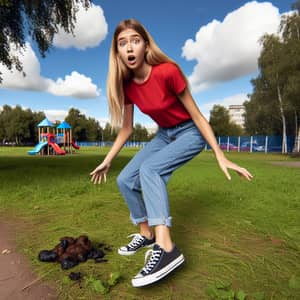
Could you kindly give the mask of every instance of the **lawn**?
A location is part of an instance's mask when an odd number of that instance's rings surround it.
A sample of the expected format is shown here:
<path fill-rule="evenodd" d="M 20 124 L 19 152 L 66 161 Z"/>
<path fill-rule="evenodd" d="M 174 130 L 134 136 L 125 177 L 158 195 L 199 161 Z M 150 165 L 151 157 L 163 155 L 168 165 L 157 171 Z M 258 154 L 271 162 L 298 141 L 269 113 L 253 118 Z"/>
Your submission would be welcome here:
<path fill-rule="evenodd" d="M 140 270 L 144 260 L 144 250 L 132 257 L 122 257 L 117 254 L 117 247 L 127 242 L 126 235 L 136 232 L 137 228 L 130 223 L 128 210 L 116 186 L 116 177 L 121 169 L 135 153 L 136 149 L 123 149 L 113 163 L 107 183 L 103 185 L 92 185 L 89 180 L 89 172 L 103 159 L 109 148 L 98 148 L 86 147 L 79 150 L 76 155 L 48 157 L 33 157 L 26 154 L 27 148 L 0 148 L 0 217 L 16 222 L 20 228 L 17 235 L 18 248 L 29 258 L 36 273 L 45 280 L 55 284 L 61 299 L 228 299 L 288 299 L 300 299 L 300 197 L 299 193 L 300 169 L 282 166 L 272 165 L 272 161 L 295 161 L 287 156 L 257 153 L 228 153 L 229 158 L 247 168 L 255 175 L 253 181 L 240 180 L 238 176 L 232 173 L 232 180 L 228 182 L 218 167 L 212 153 L 206 152 L 201 154 L 173 174 L 169 184 L 170 203 L 173 220 L 172 237 L 186 257 L 186 263 L 178 270 L 158 284 L 143 288 L 132 288 L 130 279 Z M 37 257 L 39 250 L 53 248 L 62 236 L 78 236 L 86 233 L 94 244 L 105 243 L 112 246 L 113 251 L 107 251 L 108 262 L 99 264 L 89 260 L 69 270 L 62 270 L 58 264 L 38 262 Z M 120 281 L 105 294 L 100 283 L 106 285 L 111 273 L 121 275 Z M 84 273 L 84 277 L 80 284 L 69 280 L 68 275 L 71 271 Z"/>

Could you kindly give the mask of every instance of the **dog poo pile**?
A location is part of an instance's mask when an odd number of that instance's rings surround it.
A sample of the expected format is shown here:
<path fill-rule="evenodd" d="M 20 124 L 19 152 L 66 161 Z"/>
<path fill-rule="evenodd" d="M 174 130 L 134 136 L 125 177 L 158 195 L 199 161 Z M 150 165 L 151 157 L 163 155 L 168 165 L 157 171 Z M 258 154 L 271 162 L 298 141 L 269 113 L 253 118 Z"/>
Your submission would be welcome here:
<path fill-rule="evenodd" d="M 69 269 L 77 265 L 81 262 L 84 262 L 89 259 L 94 259 L 96 263 L 104 262 L 108 260 L 102 258 L 106 255 L 103 250 L 93 247 L 91 242 L 86 235 L 82 235 L 77 238 L 69 237 L 64 237 L 60 238 L 60 243 L 55 246 L 52 250 L 44 250 L 40 251 L 38 257 L 40 261 L 45 262 L 59 262 L 62 269 Z M 111 247 L 104 244 L 99 244 L 98 247 L 110 251 Z"/>

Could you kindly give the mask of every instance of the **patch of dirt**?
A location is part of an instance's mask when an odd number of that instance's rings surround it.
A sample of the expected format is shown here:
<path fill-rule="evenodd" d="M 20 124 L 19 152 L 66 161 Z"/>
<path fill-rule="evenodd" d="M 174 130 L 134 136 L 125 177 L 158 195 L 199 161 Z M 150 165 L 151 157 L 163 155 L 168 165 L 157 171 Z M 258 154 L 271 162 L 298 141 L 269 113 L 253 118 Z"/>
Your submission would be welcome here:
<path fill-rule="evenodd" d="M 300 161 L 272 161 L 271 163 L 275 165 L 278 165 L 291 167 L 296 168 L 300 168 Z"/>
<path fill-rule="evenodd" d="M 25 257 L 16 251 L 15 235 L 16 231 L 16 226 L 2 221 L 0 224 L 0 294 L 0 300 L 50 300 L 59 299 L 55 290 L 41 281 L 32 271 L 29 263 Z"/>

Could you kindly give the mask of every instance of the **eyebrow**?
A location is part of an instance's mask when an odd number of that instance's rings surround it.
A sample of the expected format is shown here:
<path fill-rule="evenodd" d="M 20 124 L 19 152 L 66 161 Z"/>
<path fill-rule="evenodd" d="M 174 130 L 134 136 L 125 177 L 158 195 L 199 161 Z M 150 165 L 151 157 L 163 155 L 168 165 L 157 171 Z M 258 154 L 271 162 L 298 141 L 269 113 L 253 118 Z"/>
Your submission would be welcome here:
<path fill-rule="evenodd" d="M 133 34 L 129 36 L 129 38 L 138 37 L 142 37 L 138 34 Z M 128 38 L 126 37 L 120 37 L 122 38 L 118 38 L 118 41 Z"/>

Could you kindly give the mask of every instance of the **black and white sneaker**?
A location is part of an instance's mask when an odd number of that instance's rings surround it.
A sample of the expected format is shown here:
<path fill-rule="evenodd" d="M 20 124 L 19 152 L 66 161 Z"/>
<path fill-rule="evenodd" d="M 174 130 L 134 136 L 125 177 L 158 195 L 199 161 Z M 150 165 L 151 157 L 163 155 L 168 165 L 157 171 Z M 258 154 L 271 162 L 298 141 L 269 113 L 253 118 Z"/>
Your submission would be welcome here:
<path fill-rule="evenodd" d="M 132 255 L 136 253 L 139 249 L 146 247 L 151 247 L 153 246 L 155 242 L 155 238 L 149 239 L 137 233 L 127 236 L 129 237 L 133 237 L 132 241 L 127 245 L 125 246 L 123 246 L 118 249 L 118 253 L 121 255 Z"/>
<path fill-rule="evenodd" d="M 135 287 L 139 287 L 147 285 L 155 282 L 161 279 L 167 275 L 172 271 L 179 266 L 184 262 L 184 257 L 182 253 L 177 249 L 175 245 L 171 252 L 167 252 L 162 249 L 159 245 L 155 244 L 152 250 L 148 250 L 145 256 L 145 265 L 141 271 L 132 279 L 132 285 Z M 148 257 L 150 253 L 152 255 L 146 264 L 146 261 Z"/>

